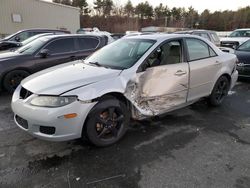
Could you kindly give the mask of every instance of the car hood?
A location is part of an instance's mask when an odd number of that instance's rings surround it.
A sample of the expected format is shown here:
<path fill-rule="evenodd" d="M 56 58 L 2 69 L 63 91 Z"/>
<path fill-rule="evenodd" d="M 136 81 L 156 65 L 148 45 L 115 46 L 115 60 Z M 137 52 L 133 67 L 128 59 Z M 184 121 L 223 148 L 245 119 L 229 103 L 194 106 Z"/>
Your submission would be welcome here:
<path fill-rule="evenodd" d="M 59 95 L 68 91 L 101 81 L 107 79 L 116 77 L 120 74 L 121 70 L 108 69 L 103 67 L 97 67 L 90 65 L 84 64 L 81 60 L 79 61 L 71 62 L 50 68 L 39 72 L 28 77 L 21 82 L 22 86 L 33 93 L 43 95 Z"/>
<path fill-rule="evenodd" d="M 225 42 L 229 41 L 227 42 L 232 42 L 236 41 L 240 43 L 241 44 L 246 41 L 250 39 L 247 37 L 224 37 L 226 38 L 221 38 L 220 41 L 223 42 L 221 41 Z"/>
<path fill-rule="evenodd" d="M 13 52 L 7 51 L 9 52 L 0 53 L 0 61 L 2 61 L 10 59 L 15 58 L 22 55 L 23 54 L 15 53 L 17 52 Z"/>

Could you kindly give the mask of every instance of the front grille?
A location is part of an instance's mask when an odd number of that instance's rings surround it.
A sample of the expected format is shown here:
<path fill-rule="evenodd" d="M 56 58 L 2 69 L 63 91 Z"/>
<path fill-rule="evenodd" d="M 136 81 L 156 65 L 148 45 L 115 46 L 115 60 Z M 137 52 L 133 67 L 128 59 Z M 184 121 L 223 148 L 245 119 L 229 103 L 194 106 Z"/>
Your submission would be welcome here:
<path fill-rule="evenodd" d="M 48 135 L 52 135 L 55 134 L 55 127 L 54 127 L 40 126 L 40 132 Z"/>
<path fill-rule="evenodd" d="M 239 46 L 239 42 L 235 41 L 222 41 L 221 43 L 221 47 L 224 47 L 235 48 Z"/>
<path fill-rule="evenodd" d="M 16 116 L 15 118 L 17 123 L 21 126 L 26 129 L 28 129 L 28 121 L 22 118 L 17 115 Z"/>
<path fill-rule="evenodd" d="M 26 89 L 22 87 L 20 91 L 20 99 L 25 99 L 32 95 L 33 93 Z"/>

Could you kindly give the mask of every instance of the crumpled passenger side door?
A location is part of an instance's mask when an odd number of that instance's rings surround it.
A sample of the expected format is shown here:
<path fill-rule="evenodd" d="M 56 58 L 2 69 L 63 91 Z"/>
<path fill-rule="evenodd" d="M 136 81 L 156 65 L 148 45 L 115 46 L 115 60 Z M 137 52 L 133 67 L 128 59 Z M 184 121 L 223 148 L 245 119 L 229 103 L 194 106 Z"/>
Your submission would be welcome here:
<path fill-rule="evenodd" d="M 166 65 L 149 68 L 145 71 L 137 74 L 135 80 L 131 81 L 127 90 L 127 97 L 129 97 L 138 110 L 144 115 L 148 115 L 149 116 L 161 114 L 174 109 L 181 105 L 185 104 L 187 99 L 189 79 L 189 70 L 188 63 L 180 63 L 176 64 Z"/>

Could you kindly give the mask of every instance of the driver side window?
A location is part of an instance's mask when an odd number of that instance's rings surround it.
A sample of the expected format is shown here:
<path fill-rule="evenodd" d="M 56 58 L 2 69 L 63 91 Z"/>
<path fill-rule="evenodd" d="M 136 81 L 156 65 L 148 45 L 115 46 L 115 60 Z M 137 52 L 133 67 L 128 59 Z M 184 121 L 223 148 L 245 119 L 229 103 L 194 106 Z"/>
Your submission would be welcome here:
<path fill-rule="evenodd" d="M 146 62 L 147 66 L 146 68 L 158 66 L 164 65 L 181 63 L 182 61 L 182 54 L 181 41 L 177 40 L 175 40 L 166 43 L 157 48 L 150 56 L 147 60 Z"/>
<path fill-rule="evenodd" d="M 29 32 L 25 31 L 23 32 L 22 32 L 17 35 L 13 38 L 12 37 L 11 41 L 21 42 L 27 39 L 32 36 L 32 32 Z"/>
<path fill-rule="evenodd" d="M 74 43 L 74 39 L 72 38 L 62 38 L 64 39 L 60 39 L 53 41 L 46 46 L 45 46 L 44 50 L 45 49 L 49 50 L 49 52 L 51 55 L 55 54 L 59 54 L 72 52 L 75 51 Z"/>

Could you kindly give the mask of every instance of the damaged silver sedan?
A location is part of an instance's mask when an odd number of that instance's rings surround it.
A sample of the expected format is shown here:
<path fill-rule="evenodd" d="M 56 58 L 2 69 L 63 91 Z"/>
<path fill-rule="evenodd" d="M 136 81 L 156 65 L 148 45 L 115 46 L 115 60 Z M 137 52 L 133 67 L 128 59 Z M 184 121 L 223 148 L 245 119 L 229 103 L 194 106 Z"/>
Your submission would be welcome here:
<path fill-rule="evenodd" d="M 103 48 L 86 59 L 72 62 L 45 70 L 26 78 L 16 90 L 12 100 L 12 108 L 15 114 L 15 122 L 20 128 L 36 137 L 47 140 L 56 141 L 64 141 L 84 137 L 96 146 L 106 146 L 114 143 L 121 139 L 125 134 L 131 118 L 136 119 L 141 119 L 158 115 L 189 105 L 202 98 L 206 98 L 211 105 L 217 106 L 221 104 L 231 88 L 235 85 L 238 75 L 236 68 L 236 55 L 221 52 L 216 46 L 205 39 L 196 36 L 159 34 L 130 37 L 119 40 Z"/>

